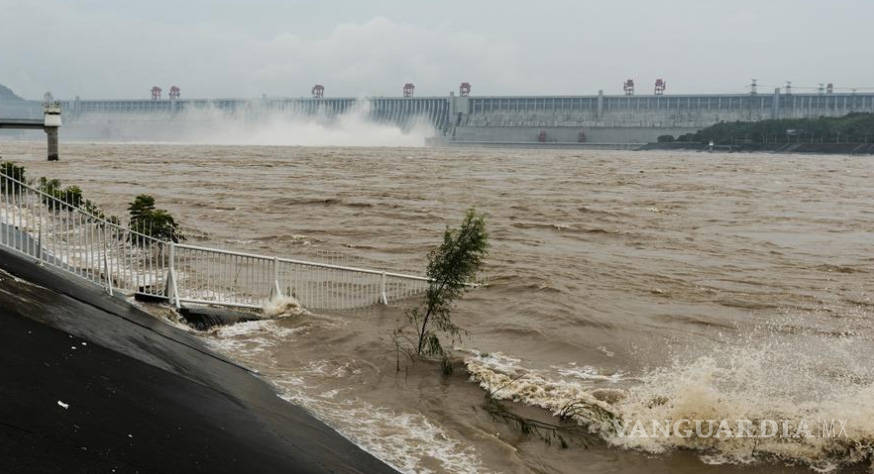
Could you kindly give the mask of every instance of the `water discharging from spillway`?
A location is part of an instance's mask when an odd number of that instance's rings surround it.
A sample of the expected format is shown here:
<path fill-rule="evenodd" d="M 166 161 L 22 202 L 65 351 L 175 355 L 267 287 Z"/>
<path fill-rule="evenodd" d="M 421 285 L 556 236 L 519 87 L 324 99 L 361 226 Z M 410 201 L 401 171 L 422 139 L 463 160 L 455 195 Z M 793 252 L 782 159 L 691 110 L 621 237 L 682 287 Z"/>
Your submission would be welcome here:
<path fill-rule="evenodd" d="M 212 106 L 190 107 L 175 113 L 141 112 L 88 113 L 69 119 L 63 131 L 65 139 L 131 142 L 153 142 L 220 145 L 313 146 L 390 146 L 419 147 L 425 145 L 425 139 L 437 133 L 426 117 L 411 116 L 401 123 L 374 120 L 371 115 L 371 103 L 366 100 L 359 100 L 350 109 L 338 114 L 317 113 L 309 114 L 290 111 L 282 111 L 259 107 L 256 100 L 253 106 L 237 111 L 228 111 Z"/>
<path fill-rule="evenodd" d="M 390 334 L 414 301 L 352 314 L 295 312 L 275 320 L 238 324 L 203 335 L 215 348 L 260 371 L 286 399 L 305 406 L 351 439 L 405 472 L 738 472 L 751 462 L 763 470 L 794 472 L 826 471 L 871 457 L 874 429 L 874 379 L 871 212 L 873 172 L 868 158 L 844 156 L 394 148 L 284 147 L 66 143 L 61 163 L 44 163 L 42 143 L 2 143 L 4 158 L 23 161 L 32 177 L 47 175 L 82 187 L 90 198 L 119 216 L 134 195 L 148 192 L 178 217 L 191 242 L 261 253 L 317 258 L 329 251 L 356 256 L 358 264 L 416 272 L 447 224 L 455 224 L 470 205 L 486 213 L 493 247 L 485 271 L 490 285 L 472 292 L 456 307 L 456 322 L 469 331 L 456 352 L 464 360 L 452 377 L 442 378 L 438 366 L 399 360 Z M 563 408 L 571 423 L 584 422 L 587 428 L 549 444 L 490 411 L 483 397 L 488 389 L 515 414 L 555 425 Z M 727 420 L 736 434 L 737 422 L 775 420 L 779 433 L 767 438 L 717 437 L 718 425 L 696 436 L 683 436 L 696 420 Z M 821 422 L 836 430 L 824 437 Z"/>

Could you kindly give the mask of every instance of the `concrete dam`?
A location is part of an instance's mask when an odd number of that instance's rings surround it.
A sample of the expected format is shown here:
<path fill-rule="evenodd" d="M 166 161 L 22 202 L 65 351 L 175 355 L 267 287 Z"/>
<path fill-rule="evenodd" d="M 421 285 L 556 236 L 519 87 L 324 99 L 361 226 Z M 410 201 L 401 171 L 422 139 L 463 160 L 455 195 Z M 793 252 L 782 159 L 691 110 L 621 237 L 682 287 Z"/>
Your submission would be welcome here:
<path fill-rule="evenodd" d="M 391 123 L 406 128 L 425 121 L 436 130 L 433 144 L 500 144 L 581 146 L 604 144 L 628 144 L 652 142 L 664 134 L 678 135 L 691 132 L 721 122 L 790 118 L 809 118 L 841 116 L 854 112 L 874 113 L 874 93 L 783 93 L 778 89 L 771 94 L 627 95 L 554 96 L 472 96 L 451 94 L 443 97 L 297 98 L 131 100 L 77 100 L 61 101 L 65 124 L 74 130 L 79 125 L 133 121 L 143 127 L 172 123 L 174 119 L 188 120 L 206 111 L 217 112 L 244 120 L 253 120 L 270 115 L 304 116 L 328 122 L 355 110 L 375 122 Z"/>

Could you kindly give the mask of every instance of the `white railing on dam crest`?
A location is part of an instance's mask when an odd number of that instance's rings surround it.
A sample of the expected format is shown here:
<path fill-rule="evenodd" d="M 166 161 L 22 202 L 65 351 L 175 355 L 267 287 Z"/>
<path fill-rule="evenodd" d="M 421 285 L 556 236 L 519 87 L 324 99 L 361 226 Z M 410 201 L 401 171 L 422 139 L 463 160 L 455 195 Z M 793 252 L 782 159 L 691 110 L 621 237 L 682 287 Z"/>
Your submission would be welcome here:
<path fill-rule="evenodd" d="M 386 304 L 426 292 L 429 282 L 425 277 L 361 268 L 252 254 L 176 243 L 152 237 L 68 203 L 0 172 L 0 246 L 14 251 L 97 284 L 111 293 L 119 291 L 164 299 L 178 306 L 189 303 L 256 308 L 277 297 L 294 296 L 303 307 L 314 310 L 336 310 L 360 308 L 380 303 Z"/>

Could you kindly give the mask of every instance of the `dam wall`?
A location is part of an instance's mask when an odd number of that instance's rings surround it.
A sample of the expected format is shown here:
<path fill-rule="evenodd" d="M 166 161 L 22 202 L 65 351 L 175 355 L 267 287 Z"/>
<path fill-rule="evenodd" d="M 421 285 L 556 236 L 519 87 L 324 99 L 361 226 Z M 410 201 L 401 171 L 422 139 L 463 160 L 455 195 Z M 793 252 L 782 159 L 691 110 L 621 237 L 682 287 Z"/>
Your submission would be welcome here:
<path fill-rule="evenodd" d="M 855 112 L 874 113 L 874 93 L 786 94 L 777 89 L 771 94 L 624 95 L 554 96 L 457 96 L 453 93 L 443 97 L 296 98 L 136 100 L 75 100 L 62 102 L 66 124 L 72 125 L 114 117 L 116 121 L 135 119 L 121 114 L 133 114 L 147 126 L 151 117 L 162 122 L 172 119 L 187 120 L 204 111 L 216 111 L 239 118 L 256 120 L 260 117 L 282 114 L 309 116 L 328 122 L 350 112 L 361 113 L 370 120 L 395 124 L 405 129 L 425 121 L 433 126 L 441 143 L 493 142 L 498 143 L 641 143 L 655 141 L 659 135 L 689 133 L 720 122 L 753 121 L 771 119 L 833 117 Z"/>
<path fill-rule="evenodd" d="M 776 90 L 774 94 L 699 95 L 582 96 L 526 97 L 454 97 L 455 127 L 449 131 L 448 141 L 479 142 L 501 141 L 506 142 L 525 142 L 636 143 L 654 142 L 660 134 L 681 135 L 721 122 L 752 121 L 771 119 L 809 118 L 842 116 L 854 112 L 874 112 L 874 94 L 783 94 Z"/>
<path fill-rule="evenodd" d="M 874 112 L 874 94 L 797 94 L 783 95 L 777 93 L 769 95 L 707 95 L 619 96 L 517 97 L 469 97 L 469 111 L 463 121 L 464 126 L 561 126 L 608 127 L 701 128 L 721 122 L 790 118 L 813 118 L 823 116 L 841 116 L 851 112 Z"/>

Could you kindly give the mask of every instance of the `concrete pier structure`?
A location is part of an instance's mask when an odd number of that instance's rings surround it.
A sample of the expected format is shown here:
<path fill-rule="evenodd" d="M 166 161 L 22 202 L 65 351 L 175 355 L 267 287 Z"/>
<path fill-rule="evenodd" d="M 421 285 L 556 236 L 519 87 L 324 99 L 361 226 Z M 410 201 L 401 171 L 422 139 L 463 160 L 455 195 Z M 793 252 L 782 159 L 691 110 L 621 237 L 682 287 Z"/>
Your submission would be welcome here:
<path fill-rule="evenodd" d="M 44 117 L 42 120 L 38 119 L 22 119 L 0 118 L 0 129 L 42 129 L 46 133 L 47 139 L 47 161 L 57 161 L 59 156 L 58 131 L 62 124 L 61 117 L 61 110 L 59 102 L 44 105 Z"/>
<path fill-rule="evenodd" d="M 59 155 L 58 132 L 62 124 L 61 117 L 61 109 L 58 103 L 46 104 L 44 110 L 44 130 L 47 136 L 47 161 L 55 161 L 59 160 Z"/>
<path fill-rule="evenodd" d="M 409 127 L 421 121 L 431 124 L 443 142 L 474 143 L 514 142 L 547 143 L 641 143 L 655 141 L 659 135 L 689 133 L 720 122 L 789 118 L 814 118 L 824 116 L 840 116 L 853 112 L 874 113 L 874 93 L 787 94 L 778 89 L 771 94 L 621 95 L 606 95 L 601 91 L 595 96 L 463 96 L 453 94 L 442 97 L 300 98 L 138 100 L 76 100 L 62 102 L 68 123 L 74 124 L 93 115 L 122 117 L 116 114 L 144 114 L 177 115 L 192 111 L 212 109 L 241 117 L 256 118 L 261 115 L 278 113 L 322 117 L 328 119 L 357 110 L 371 120 Z"/>

